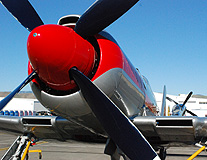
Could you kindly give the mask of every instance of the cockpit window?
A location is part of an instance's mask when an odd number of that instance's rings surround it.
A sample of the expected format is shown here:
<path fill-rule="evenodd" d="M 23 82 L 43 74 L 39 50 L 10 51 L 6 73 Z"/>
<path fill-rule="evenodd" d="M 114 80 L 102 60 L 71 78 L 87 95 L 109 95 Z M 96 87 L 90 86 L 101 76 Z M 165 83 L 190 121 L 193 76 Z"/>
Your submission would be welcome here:
<path fill-rule="evenodd" d="M 149 85 L 149 82 L 145 76 L 142 76 L 145 82 L 145 83 Z"/>
<path fill-rule="evenodd" d="M 173 115 L 179 115 L 179 114 L 181 107 L 177 105 L 175 105 L 174 107 L 173 105 L 172 113 L 173 111 Z"/>

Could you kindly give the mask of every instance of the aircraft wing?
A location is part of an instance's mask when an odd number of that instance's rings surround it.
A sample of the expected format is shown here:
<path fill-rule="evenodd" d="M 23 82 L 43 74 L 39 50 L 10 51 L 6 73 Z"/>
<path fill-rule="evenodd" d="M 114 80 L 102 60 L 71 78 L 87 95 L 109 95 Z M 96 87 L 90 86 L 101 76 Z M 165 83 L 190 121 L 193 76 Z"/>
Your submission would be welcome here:
<path fill-rule="evenodd" d="M 21 134 L 30 133 L 34 134 L 37 138 L 52 139 L 65 140 L 70 139 L 75 135 L 81 136 L 84 135 L 94 135 L 93 133 L 79 125 L 76 124 L 68 120 L 62 118 L 58 116 L 26 116 L 22 117 L 14 116 L 0 116 L 0 130 L 3 132 L 8 132 L 12 134 L 19 135 L 21 132 Z"/>
<path fill-rule="evenodd" d="M 135 125 L 142 133 L 151 144 L 155 146 L 162 145 L 168 145 L 177 142 L 177 143 L 181 143 L 190 144 L 202 141 L 206 142 L 207 132 L 207 118 L 203 117 L 187 117 L 165 116 L 161 117 L 153 116 L 151 117 L 136 117 L 136 118 L 132 120 Z"/>
<path fill-rule="evenodd" d="M 133 122 L 137 128 L 141 131 L 151 144 L 168 144 L 176 142 L 186 143 L 189 144 L 193 142 L 200 142 L 203 138 L 207 137 L 207 118 L 203 117 L 171 117 L 166 116 L 160 117 L 154 116 L 146 117 L 137 117 L 133 119 Z M 27 133 L 33 133 L 36 137 L 41 138 L 47 138 L 65 140 L 70 138 L 75 135 L 87 135 L 94 136 L 94 134 L 88 130 L 68 120 L 62 118 L 58 116 L 26 116 L 22 117 L 10 116 L 0 116 L 0 130 L 4 132 L 9 132 L 17 135 Z"/>

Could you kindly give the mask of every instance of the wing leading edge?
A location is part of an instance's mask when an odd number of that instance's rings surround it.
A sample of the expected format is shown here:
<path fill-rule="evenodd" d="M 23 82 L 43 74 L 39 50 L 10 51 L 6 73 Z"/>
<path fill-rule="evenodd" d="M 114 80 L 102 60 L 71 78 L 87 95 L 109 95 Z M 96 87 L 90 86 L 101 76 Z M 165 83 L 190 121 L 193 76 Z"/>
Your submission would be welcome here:
<path fill-rule="evenodd" d="M 136 118 L 132 120 L 135 125 L 143 134 L 149 141 L 152 145 L 163 145 L 167 145 L 175 142 L 187 144 L 191 144 L 197 142 L 199 142 L 207 137 L 207 118 L 203 117 L 166 117 L 168 116 L 159 117 L 153 116 L 155 117 L 136 117 Z"/>
<path fill-rule="evenodd" d="M 34 135 L 35 137 L 43 139 L 52 139 L 65 140 L 73 138 L 73 136 L 77 135 L 90 136 L 94 136 L 94 134 L 89 131 L 81 126 L 74 123 L 70 121 L 57 116 L 27 116 L 23 117 L 9 116 L 0 116 L 0 130 L 3 132 L 8 132 L 15 135 L 19 136 L 21 134 L 25 134 L 30 133 Z"/>

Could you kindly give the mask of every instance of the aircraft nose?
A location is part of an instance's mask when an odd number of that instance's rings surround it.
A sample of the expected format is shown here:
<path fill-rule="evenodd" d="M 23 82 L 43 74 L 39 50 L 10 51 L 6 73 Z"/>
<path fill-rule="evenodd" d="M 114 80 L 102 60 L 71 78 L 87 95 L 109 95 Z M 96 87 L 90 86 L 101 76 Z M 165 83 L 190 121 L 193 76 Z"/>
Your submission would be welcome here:
<path fill-rule="evenodd" d="M 68 71 L 75 66 L 87 76 L 89 75 L 93 68 L 95 61 L 95 51 L 92 45 L 77 34 L 70 28 L 58 25 L 43 25 L 34 29 L 30 34 L 28 38 L 27 45 L 28 56 L 31 64 L 33 68 L 38 74 L 40 79 L 50 87 L 57 90 L 69 90 L 74 88 L 75 86 L 74 82 L 70 80 Z"/>

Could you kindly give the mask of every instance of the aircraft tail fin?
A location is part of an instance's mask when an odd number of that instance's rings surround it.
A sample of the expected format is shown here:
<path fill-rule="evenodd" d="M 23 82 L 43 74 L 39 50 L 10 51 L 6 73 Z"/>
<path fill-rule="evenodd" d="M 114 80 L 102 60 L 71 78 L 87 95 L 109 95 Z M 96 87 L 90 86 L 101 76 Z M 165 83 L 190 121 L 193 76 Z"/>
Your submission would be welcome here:
<path fill-rule="evenodd" d="M 166 116 L 166 87 L 164 84 L 163 95 L 162 103 L 160 116 Z"/>

